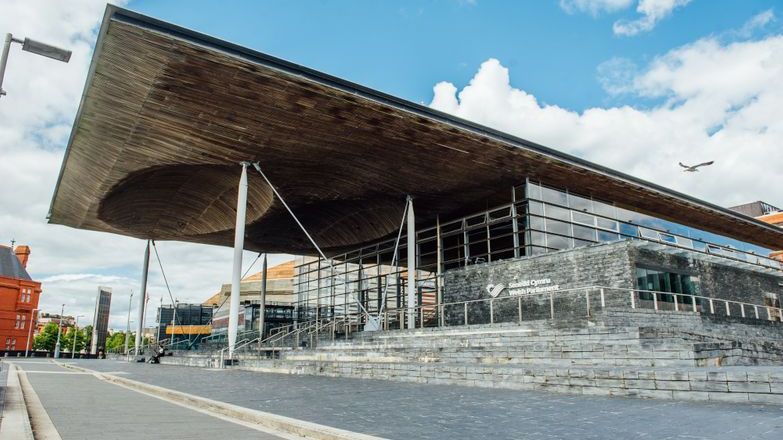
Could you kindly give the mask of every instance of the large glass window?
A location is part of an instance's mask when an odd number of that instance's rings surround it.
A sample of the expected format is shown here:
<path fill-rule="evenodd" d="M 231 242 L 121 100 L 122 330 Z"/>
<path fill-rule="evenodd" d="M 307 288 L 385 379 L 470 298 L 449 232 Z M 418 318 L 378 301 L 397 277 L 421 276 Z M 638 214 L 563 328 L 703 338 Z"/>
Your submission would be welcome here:
<path fill-rule="evenodd" d="M 645 290 L 655 292 L 674 293 L 688 295 L 696 295 L 697 291 L 694 281 L 691 275 L 680 273 L 642 267 L 636 267 L 637 287 L 640 290 Z M 673 295 L 657 294 L 659 302 L 673 303 L 675 299 Z M 639 299 L 642 300 L 652 301 L 654 293 L 648 292 L 639 292 Z M 691 297 L 678 296 L 677 301 L 682 304 L 691 304 Z"/>
<path fill-rule="evenodd" d="M 564 206 L 568 206 L 568 202 L 567 198 L 566 193 L 558 190 L 546 187 L 541 188 L 543 202 Z"/>
<path fill-rule="evenodd" d="M 547 233 L 544 239 L 549 243 L 546 247 L 550 249 L 587 245 L 597 242 L 609 242 L 624 239 L 640 239 L 666 243 L 676 246 L 714 254 L 758 264 L 778 265 L 766 259 L 759 261 L 756 255 L 766 255 L 770 251 L 732 239 L 711 234 L 665 220 L 617 207 L 612 204 L 568 191 L 528 182 L 524 193 L 528 199 L 520 203 L 527 203 L 528 220 L 527 224 L 530 229 Z M 548 240 L 554 234 L 567 236 Z M 696 239 L 702 235 L 711 240 Z M 531 240 L 531 244 L 541 240 Z"/>

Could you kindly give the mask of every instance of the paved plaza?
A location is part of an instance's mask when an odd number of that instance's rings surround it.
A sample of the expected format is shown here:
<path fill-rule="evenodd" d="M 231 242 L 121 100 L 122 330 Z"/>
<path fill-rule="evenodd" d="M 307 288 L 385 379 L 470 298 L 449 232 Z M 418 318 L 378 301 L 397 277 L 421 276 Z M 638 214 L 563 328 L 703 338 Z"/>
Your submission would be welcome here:
<path fill-rule="evenodd" d="M 657 439 L 749 439 L 778 438 L 783 427 L 783 407 L 768 405 L 707 403 L 563 395 L 537 392 L 404 383 L 385 381 L 274 374 L 234 370 L 211 370 L 177 366 L 140 364 L 106 360 L 72 361 L 81 367 L 117 374 L 127 378 L 245 407 L 352 431 L 393 439 L 530 439 L 553 438 L 610 439 L 652 438 Z M 51 381 L 68 377 L 59 375 L 45 378 Z M 44 378 L 37 378 L 38 384 L 44 384 Z"/>
<path fill-rule="evenodd" d="M 269 440 L 282 438 L 233 423 L 150 396 L 102 381 L 91 374 L 77 372 L 64 368 L 45 360 L 13 361 L 25 373 L 53 424 L 63 440 L 103 439 L 132 440 L 162 438 L 195 439 L 239 438 L 265 439 Z M 4 362 L 3 369 L 8 370 L 8 364 Z"/>

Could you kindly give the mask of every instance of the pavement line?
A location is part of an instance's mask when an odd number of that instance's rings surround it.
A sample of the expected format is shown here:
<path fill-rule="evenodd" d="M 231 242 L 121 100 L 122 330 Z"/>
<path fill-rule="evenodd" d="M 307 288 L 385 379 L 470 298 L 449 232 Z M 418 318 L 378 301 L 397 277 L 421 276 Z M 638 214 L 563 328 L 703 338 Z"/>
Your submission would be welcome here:
<path fill-rule="evenodd" d="M 89 375 L 92 374 L 87 372 L 67 371 L 58 371 L 36 370 L 24 370 L 25 374 L 35 373 L 36 374 L 52 374 L 75 375 Z"/>
<path fill-rule="evenodd" d="M 0 426 L 0 438 L 5 439 L 34 440 L 29 417 L 17 371 L 17 367 L 12 364 L 6 363 L 9 369 L 7 377 L 7 382 L 5 386 L 5 399 Z"/>
<path fill-rule="evenodd" d="M 35 391 L 29 382 L 24 371 L 25 370 L 19 369 L 19 379 L 32 426 L 35 433 L 34 439 L 39 440 L 61 440 L 61 436 L 55 427 Z"/>
<path fill-rule="evenodd" d="M 137 393 L 153 398 L 196 412 L 231 423 L 240 425 L 257 431 L 266 433 L 285 440 L 302 440 L 303 437 L 285 432 L 274 430 L 258 424 L 249 422 L 224 415 L 212 412 L 206 409 L 200 408 L 181 402 L 168 399 L 168 398 L 135 388 L 129 386 L 125 384 L 110 382 L 111 384 L 128 390 Z M 93 374 L 100 380 L 106 380 L 99 378 Z"/>
<path fill-rule="evenodd" d="M 211 415 L 221 415 L 232 419 L 263 426 L 277 433 L 286 433 L 312 440 L 384 440 L 383 438 L 349 431 L 257 410 L 247 408 L 169 389 L 77 366 L 53 361 L 54 363 L 63 367 L 92 373 L 99 379 L 135 390 L 143 392 L 173 403 L 178 403 L 190 409 L 202 410 Z"/>

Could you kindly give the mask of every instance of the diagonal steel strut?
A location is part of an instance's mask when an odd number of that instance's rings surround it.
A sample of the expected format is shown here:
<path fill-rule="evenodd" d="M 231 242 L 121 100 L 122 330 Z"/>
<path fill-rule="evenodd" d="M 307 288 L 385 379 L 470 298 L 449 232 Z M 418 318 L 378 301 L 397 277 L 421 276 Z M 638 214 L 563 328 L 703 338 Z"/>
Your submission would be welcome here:
<path fill-rule="evenodd" d="M 315 241 L 285 201 L 274 185 L 271 182 L 261 169 L 258 162 L 253 162 L 252 164 L 266 182 L 283 205 L 304 233 L 323 259 L 327 262 L 332 273 L 334 270 L 331 260 L 327 258 Z M 352 296 L 363 313 L 369 317 L 371 317 L 370 313 L 367 310 L 354 294 L 352 292 Z"/>

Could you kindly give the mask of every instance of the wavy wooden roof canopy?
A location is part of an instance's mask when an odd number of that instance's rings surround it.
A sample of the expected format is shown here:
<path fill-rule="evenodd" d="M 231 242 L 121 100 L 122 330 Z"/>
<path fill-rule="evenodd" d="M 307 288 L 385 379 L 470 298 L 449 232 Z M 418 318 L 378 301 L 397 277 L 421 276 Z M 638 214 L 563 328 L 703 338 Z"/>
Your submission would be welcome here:
<path fill-rule="evenodd" d="M 236 198 L 241 161 L 257 161 L 325 251 L 342 251 L 395 234 L 407 193 L 414 197 L 418 224 L 432 225 L 438 213 L 442 218 L 482 209 L 510 198 L 511 187 L 529 178 L 609 201 L 617 205 L 770 248 L 783 248 L 783 230 L 734 212 L 512 136 L 458 118 L 250 50 L 109 5 L 100 32 L 89 75 L 51 206 L 49 222 L 73 227 L 162 240 L 176 240 L 232 246 Z M 313 249 L 258 174 L 250 168 L 246 249 L 311 255 Z"/>

